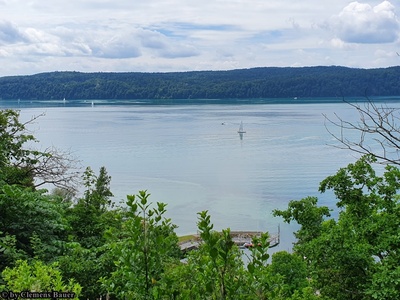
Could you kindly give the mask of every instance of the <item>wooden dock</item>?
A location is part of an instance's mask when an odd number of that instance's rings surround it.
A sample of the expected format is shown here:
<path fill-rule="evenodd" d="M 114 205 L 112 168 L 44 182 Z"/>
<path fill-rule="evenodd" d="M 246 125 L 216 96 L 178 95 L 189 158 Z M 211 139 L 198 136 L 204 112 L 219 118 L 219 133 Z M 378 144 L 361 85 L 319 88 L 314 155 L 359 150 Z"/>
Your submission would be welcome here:
<path fill-rule="evenodd" d="M 232 239 L 237 246 L 242 247 L 246 244 L 251 244 L 253 237 L 260 237 L 263 232 L 253 231 L 231 231 L 231 235 Z M 183 242 L 179 244 L 180 248 L 183 252 L 187 252 L 193 250 L 198 249 L 202 241 L 199 235 L 195 234 L 191 240 Z M 269 240 L 270 244 L 269 248 L 276 247 L 280 242 L 280 231 L 278 227 L 278 234 L 271 234 Z"/>

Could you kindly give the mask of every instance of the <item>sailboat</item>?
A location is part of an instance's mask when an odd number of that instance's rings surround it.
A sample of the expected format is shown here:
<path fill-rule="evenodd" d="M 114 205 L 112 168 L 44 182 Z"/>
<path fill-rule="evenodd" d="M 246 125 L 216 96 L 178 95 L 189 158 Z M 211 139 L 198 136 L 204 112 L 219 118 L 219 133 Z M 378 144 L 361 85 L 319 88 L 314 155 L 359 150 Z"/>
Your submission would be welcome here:
<path fill-rule="evenodd" d="M 238 132 L 240 134 L 246 133 L 246 131 L 244 131 L 243 124 L 243 122 L 241 122 L 240 125 Z"/>

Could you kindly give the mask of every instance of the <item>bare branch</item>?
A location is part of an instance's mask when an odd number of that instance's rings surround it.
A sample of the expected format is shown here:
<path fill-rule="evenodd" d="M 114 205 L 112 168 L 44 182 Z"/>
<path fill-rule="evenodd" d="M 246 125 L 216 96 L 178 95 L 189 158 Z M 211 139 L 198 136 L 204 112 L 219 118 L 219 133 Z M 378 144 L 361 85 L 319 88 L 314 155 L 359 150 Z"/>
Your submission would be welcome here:
<path fill-rule="evenodd" d="M 359 115 L 359 121 L 353 122 L 344 120 L 334 112 L 335 119 L 331 119 L 324 113 L 325 121 L 325 127 L 329 134 L 340 144 L 332 146 L 342 149 L 346 149 L 363 155 L 367 154 L 372 155 L 377 158 L 379 163 L 386 164 L 391 164 L 400 165 L 400 130 L 399 109 L 390 107 L 385 104 L 378 106 L 367 97 L 367 101 L 362 104 L 349 102 L 343 99 L 343 101 L 355 109 Z M 333 132 L 330 125 L 340 129 L 340 134 Z"/>
<path fill-rule="evenodd" d="M 35 187 L 39 187 L 47 184 L 51 184 L 59 188 L 67 190 L 75 193 L 80 182 L 82 173 L 80 163 L 70 152 L 63 152 L 53 147 L 51 147 L 40 153 L 40 157 L 38 157 L 38 162 L 30 167 L 29 171 L 31 172 L 35 179 Z"/>
<path fill-rule="evenodd" d="M 20 125 L 18 126 L 8 128 L 11 130 L 8 132 L 10 136 L 14 136 L 18 133 L 21 133 L 22 131 L 27 132 L 29 132 L 27 128 L 27 125 L 31 125 L 32 124 L 38 119 L 41 117 L 45 116 L 45 112 L 41 113 L 42 114 L 32 116 L 29 120 L 23 123 L 19 123 L 18 118 L 19 120 L 19 112 L 21 111 L 17 111 L 17 114 L 14 116 L 15 120 L 15 124 L 16 124 Z"/>
<path fill-rule="evenodd" d="M 5 172 L 4 178 L 5 182 L 18 183 L 35 187 L 39 187 L 47 184 L 51 184 L 55 186 L 71 192 L 76 191 L 78 185 L 81 177 L 79 161 L 72 156 L 70 152 L 63 152 L 52 147 L 48 148 L 43 151 L 37 150 L 31 148 L 31 143 L 37 141 L 32 132 L 28 131 L 27 126 L 35 122 L 36 120 L 45 115 L 44 113 L 32 117 L 27 121 L 23 123 L 19 122 L 20 112 L 15 110 L 0 110 L 0 164 L 2 168 L 19 171 L 18 180 L 14 175 L 7 178 L 8 174 L 13 174 Z"/>

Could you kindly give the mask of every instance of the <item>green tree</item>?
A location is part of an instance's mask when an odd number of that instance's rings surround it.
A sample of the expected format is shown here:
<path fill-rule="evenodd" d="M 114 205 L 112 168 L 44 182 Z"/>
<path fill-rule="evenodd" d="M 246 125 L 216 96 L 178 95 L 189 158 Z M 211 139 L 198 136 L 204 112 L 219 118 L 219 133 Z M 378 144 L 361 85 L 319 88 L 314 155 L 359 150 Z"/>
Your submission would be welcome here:
<path fill-rule="evenodd" d="M 104 289 L 99 281 L 101 277 L 105 276 L 115 269 L 106 244 L 105 233 L 110 227 L 121 230 L 122 218 L 122 212 L 118 209 L 112 209 L 112 204 L 111 200 L 112 194 L 110 187 L 111 177 L 108 175 L 105 167 L 101 167 L 98 175 L 95 174 L 89 166 L 83 174 L 85 190 L 82 198 L 78 199 L 77 203 L 67 210 L 68 219 L 70 227 L 70 232 L 69 241 L 64 247 L 63 255 L 58 258 L 59 265 L 65 278 L 74 278 L 79 282 L 83 289 L 81 294 L 85 298 L 94 299 L 106 294 L 106 290 Z"/>
<path fill-rule="evenodd" d="M 323 295 L 336 299 L 394 299 L 399 296 L 400 284 L 395 278 L 398 273 L 399 249 L 400 245 L 398 236 L 400 205 L 397 193 L 400 187 L 400 171 L 392 166 L 387 166 L 382 176 L 378 176 L 371 165 L 377 160 L 371 156 L 364 156 L 355 163 L 341 169 L 334 175 L 328 177 L 320 183 L 320 191 L 324 192 L 329 189 L 333 190 L 338 200 L 337 204 L 339 211 L 338 219 L 328 219 L 328 209 L 324 207 L 318 207 L 315 199 L 309 198 L 289 203 L 289 208 L 284 211 L 275 210 L 275 215 L 282 216 L 287 222 L 296 221 L 301 226 L 296 235 L 298 239 L 294 248 L 297 253 L 305 258 L 308 266 L 308 275 L 314 286 Z"/>
<path fill-rule="evenodd" d="M 37 298 L 51 299 L 58 298 L 62 298 L 79 299 L 81 291 L 81 286 L 71 279 L 68 283 L 64 283 L 61 273 L 57 268 L 57 264 L 47 265 L 40 261 L 36 261 L 31 264 L 23 260 L 18 260 L 14 268 L 6 268 L 2 273 L 3 280 L 5 281 L 5 285 L 0 286 L 0 290 L 11 293 L 29 292 L 30 293 L 47 293 L 34 297 Z M 71 297 L 60 297 L 62 293 L 70 293 Z M 31 298 L 28 296 L 24 296 L 22 293 L 21 297 L 26 298 Z M 54 296 L 53 292 L 58 294 Z"/>
<path fill-rule="evenodd" d="M 152 299 L 157 298 L 157 290 L 155 287 L 162 277 L 168 264 L 178 260 L 180 255 L 180 251 L 177 245 L 178 239 L 174 231 L 176 226 L 172 224 L 170 219 L 164 217 L 166 210 L 166 204 L 158 202 L 154 209 L 148 199 L 150 195 L 145 191 L 139 191 L 139 195 L 127 195 L 127 202 L 128 209 L 122 226 L 122 230 L 110 230 L 108 237 L 110 250 L 115 263 L 115 269 L 109 277 L 104 277 L 102 281 L 108 291 L 119 299 Z"/>
<path fill-rule="evenodd" d="M 251 256 L 247 266 L 248 272 L 248 285 L 249 293 L 246 294 L 250 297 L 244 299 L 258 299 L 262 300 L 269 299 L 278 299 L 289 298 L 287 292 L 285 295 L 284 282 L 284 278 L 281 274 L 272 272 L 274 270 L 268 262 L 269 257 L 268 251 L 270 246 L 268 233 L 264 233 L 259 237 L 253 237 L 252 243 L 253 247 L 250 247 Z"/>
<path fill-rule="evenodd" d="M 0 184 L 17 184 L 26 187 L 31 187 L 36 188 L 45 184 L 49 183 L 65 189 L 75 189 L 77 170 L 76 161 L 69 153 L 65 153 L 53 148 L 46 149 L 46 151 L 39 151 L 31 148 L 34 142 L 37 142 L 36 138 L 28 131 L 27 127 L 39 117 L 35 117 L 25 123 L 21 123 L 19 119 L 20 116 L 19 111 L 7 109 L 8 110 L 0 110 Z"/>
<path fill-rule="evenodd" d="M 304 258 L 295 253 L 289 253 L 284 251 L 280 251 L 273 254 L 271 263 L 268 268 L 272 277 L 276 277 L 280 276 L 283 282 L 282 284 L 283 294 L 285 298 L 289 298 L 293 296 L 296 292 L 299 293 L 304 289 L 309 287 L 309 281 L 307 278 L 307 266 Z"/>
<path fill-rule="evenodd" d="M 245 279 L 243 262 L 241 258 L 241 254 L 238 248 L 233 242 L 229 229 L 224 230 L 220 233 L 213 230 L 213 225 L 207 211 L 199 212 L 198 224 L 198 228 L 202 242 L 199 250 L 195 251 L 189 256 L 188 261 L 189 266 L 193 269 L 193 291 L 202 299 L 207 299 L 208 296 L 211 299 L 234 299 L 240 295 L 240 290 L 244 287 Z"/>
<path fill-rule="evenodd" d="M 99 174 L 100 175 L 96 176 L 90 167 L 87 167 L 83 175 L 84 181 L 84 185 L 86 188 L 84 195 L 83 201 L 86 206 L 91 206 L 100 212 L 106 210 L 110 207 L 112 203 L 110 199 L 113 195 L 110 189 L 111 178 L 108 174 L 106 169 L 103 165 L 99 170 Z"/>
<path fill-rule="evenodd" d="M 88 249 L 84 248 L 78 243 L 67 243 L 62 256 L 58 257 L 57 262 L 60 270 L 64 278 L 73 278 L 82 288 L 81 295 L 83 299 L 97 299 L 103 297 L 107 294 L 107 290 L 103 287 L 99 281 L 100 278 L 106 276 L 115 269 L 113 262 L 114 258 L 110 255 L 109 250 L 106 246 L 96 247 Z"/>
<path fill-rule="evenodd" d="M 88 168 L 84 175 L 86 189 L 84 198 L 79 200 L 77 204 L 71 208 L 75 177 L 75 172 L 69 172 L 69 167 L 72 160 L 52 149 L 47 149 L 43 152 L 34 150 L 30 148 L 36 140 L 26 127 L 37 118 L 32 119 L 23 124 L 19 120 L 19 111 L 5 110 L 0 112 L 0 271 L 7 267 L 13 267 L 18 259 L 30 260 L 41 260 L 46 263 L 58 260 L 60 268 L 66 278 L 78 278 L 85 288 L 84 297 L 96 298 L 101 291 L 98 279 L 112 269 L 111 259 L 107 254 L 107 249 L 103 247 L 105 242 L 103 235 L 106 229 L 112 226 L 118 227 L 122 220 L 119 211 L 108 210 L 111 206 L 111 192 L 109 186 L 111 178 L 102 166 L 98 177 Z M 58 188 L 53 194 L 49 195 L 46 190 L 38 190 L 38 187 L 46 183 L 52 183 Z"/>
<path fill-rule="evenodd" d="M 36 257 L 45 261 L 51 261 L 59 254 L 62 248 L 63 240 L 65 242 L 68 225 L 65 216 L 65 205 L 58 200 L 48 195 L 42 190 L 34 191 L 15 185 L 3 185 L 0 189 L 0 232 L 2 232 L 2 239 L 14 240 L 15 244 L 15 250 L 19 253 L 31 258 Z M 3 268 L 11 263 L 9 255 L 13 252 L 6 252 L 0 253 L 0 267 Z"/>
<path fill-rule="evenodd" d="M 198 249 L 189 252 L 185 263 L 170 265 L 160 282 L 158 289 L 162 299 L 230 299 L 234 300 L 273 299 L 284 299 L 284 281 L 281 275 L 272 273 L 268 263 L 269 236 L 267 232 L 258 237 L 253 238 L 254 247 L 250 249 L 251 253 L 247 269 L 244 264 L 242 251 L 234 244 L 229 229 L 218 232 L 213 229 L 213 225 L 207 211 L 199 212 L 198 229 L 200 233 L 201 242 Z"/>
<path fill-rule="evenodd" d="M 198 249 L 189 252 L 185 263 L 171 263 L 166 270 L 156 287 L 158 296 L 163 299 L 242 299 L 243 293 L 242 289 L 247 290 L 244 284 L 246 283 L 245 272 L 239 250 L 232 240 L 229 229 L 219 232 L 214 231 L 207 210 L 199 213 L 198 229 L 200 233 L 201 243 Z"/>
<path fill-rule="evenodd" d="M 4 269 L 7 266 L 13 266 L 17 260 L 27 259 L 28 257 L 25 252 L 20 249 L 16 249 L 18 248 L 16 247 L 17 241 L 15 235 L 4 234 L 4 233 L 0 231 L 0 259 L 1 257 L 0 271 Z"/>
<path fill-rule="evenodd" d="M 11 184 L 21 184 L 25 186 L 33 186 L 33 174 L 30 173 L 28 166 L 35 163 L 35 159 L 32 155 L 32 151 L 24 149 L 24 145 L 28 142 L 36 141 L 33 135 L 27 133 L 26 124 L 21 123 L 19 120 L 19 112 L 14 110 L 0 110 L 0 182 Z"/>
<path fill-rule="evenodd" d="M 101 167 L 97 177 L 90 167 L 87 167 L 83 175 L 85 190 L 83 198 L 78 199 L 77 203 L 68 210 L 69 220 L 73 237 L 75 241 L 79 242 L 83 247 L 88 249 L 94 247 L 99 247 L 103 245 L 105 241 L 103 234 L 107 229 L 115 224 L 114 220 L 118 222 L 118 220 L 113 218 L 116 212 L 111 211 L 112 205 L 111 198 L 113 195 L 110 189 L 110 185 L 111 177 L 108 175 L 105 167 Z"/>

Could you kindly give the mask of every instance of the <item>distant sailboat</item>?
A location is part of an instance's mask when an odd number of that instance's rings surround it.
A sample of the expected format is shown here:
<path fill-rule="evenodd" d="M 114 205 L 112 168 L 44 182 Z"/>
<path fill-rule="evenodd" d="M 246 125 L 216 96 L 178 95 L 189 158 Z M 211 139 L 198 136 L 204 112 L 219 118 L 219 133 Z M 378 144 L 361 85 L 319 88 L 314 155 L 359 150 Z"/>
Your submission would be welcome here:
<path fill-rule="evenodd" d="M 241 122 L 240 125 L 238 132 L 240 134 L 246 133 L 246 131 L 244 131 L 243 124 L 243 122 Z"/>
<path fill-rule="evenodd" d="M 91 105 L 93 108 L 94 106 L 94 102 L 92 100 Z"/>

